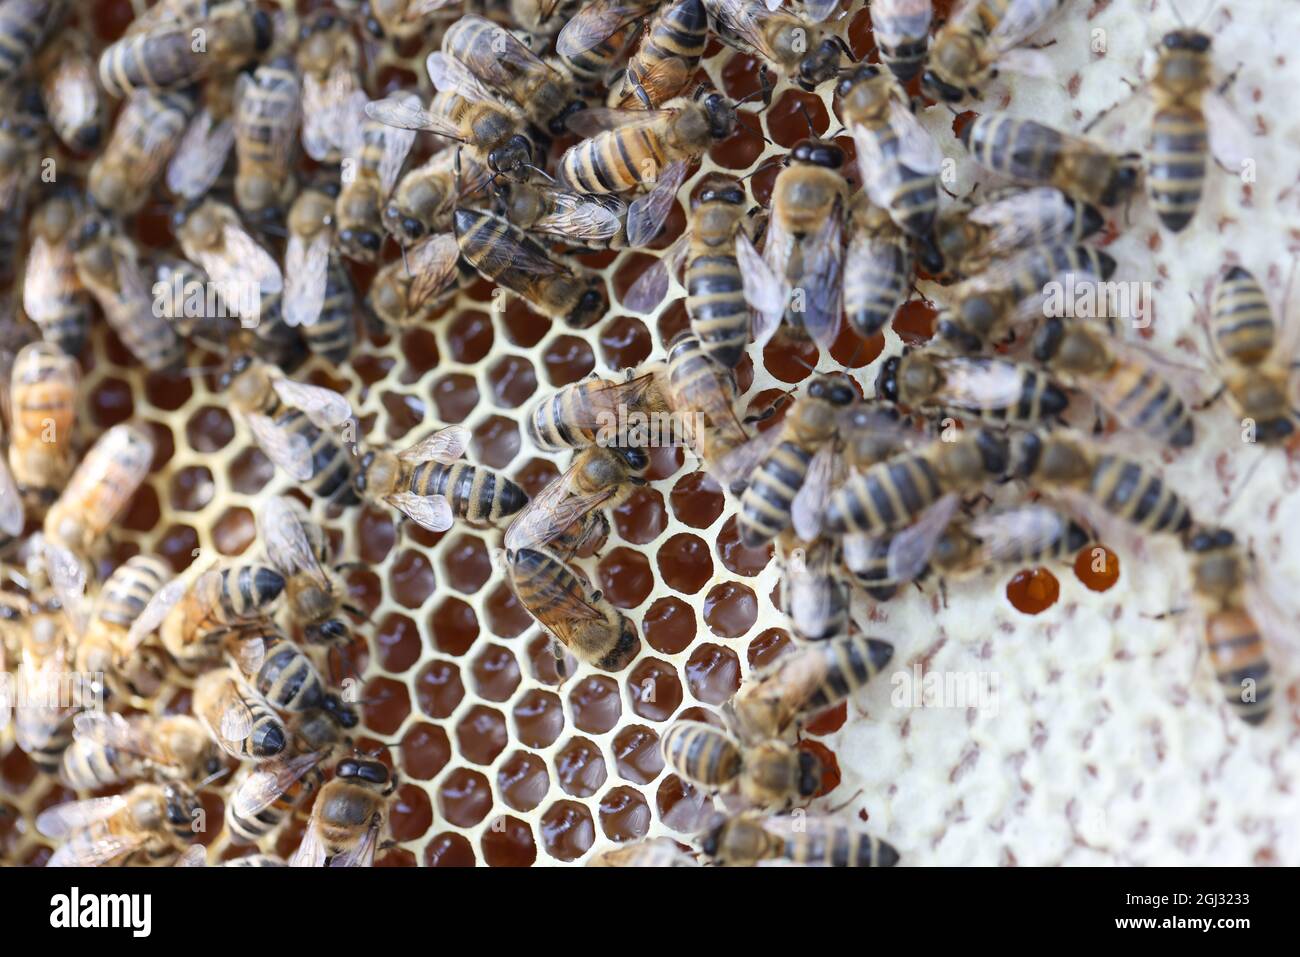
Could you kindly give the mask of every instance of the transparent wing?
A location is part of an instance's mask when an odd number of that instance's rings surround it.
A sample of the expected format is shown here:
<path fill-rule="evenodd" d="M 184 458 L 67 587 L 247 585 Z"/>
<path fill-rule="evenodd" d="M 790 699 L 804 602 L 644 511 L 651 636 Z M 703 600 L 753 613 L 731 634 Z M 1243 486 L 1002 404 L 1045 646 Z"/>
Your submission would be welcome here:
<path fill-rule="evenodd" d="M 788 587 L 789 614 L 796 627 L 804 634 L 814 636 L 825 635 L 832 608 L 836 605 L 834 592 L 838 585 L 830 575 L 833 551 L 823 543 L 816 543 L 803 552 L 799 561 L 786 562 L 785 583 Z"/>
<path fill-rule="evenodd" d="M 387 501 L 418 524 L 431 531 L 440 532 L 449 529 L 454 521 L 454 513 L 448 500 L 442 495 L 420 496 L 408 491 L 388 496 Z"/>
<path fill-rule="evenodd" d="M 469 429 L 462 426 L 452 426 L 438 431 L 399 453 L 398 458 L 404 462 L 419 463 L 433 461 L 448 464 L 456 461 L 464 454 L 472 434 Z"/>
<path fill-rule="evenodd" d="M 319 562 L 303 523 L 303 516 L 295 501 L 281 496 L 275 496 L 266 500 L 257 514 L 256 521 L 258 533 L 270 561 L 286 578 L 304 572 L 317 583 L 328 587 L 329 581 Z"/>
<path fill-rule="evenodd" d="M 653 125 L 660 122 L 665 118 L 671 116 L 671 111 L 660 110 L 656 111 L 631 110 L 597 107 L 578 111 L 569 116 L 566 122 L 567 128 L 572 132 L 584 138 L 593 137 L 605 131 L 624 127 Z"/>
<path fill-rule="evenodd" d="M 223 279 L 232 283 L 256 282 L 262 295 L 278 293 L 283 290 L 283 279 L 278 262 L 236 222 L 228 222 L 223 229 L 224 256 L 219 257 L 219 265 L 217 269 L 208 268 L 209 275 L 218 280 Z"/>
<path fill-rule="evenodd" d="M 988 564 L 997 564 L 1015 560 L 1025 554 L 1036 554 L 1046 550 L 1062 537 L 1071 522 L 1070 518 L 1062 512 L 1045 504 L 1034 503 L 986 513 L 975 518 L 968 525 L 969 533 L 982 543 L 981 552 Z"/>
<path fill-rule="evenodd" d="M 908 41 L 924 37 L 928 34 L 933 11 L 932 0 L 873 0 L 870 6 L 873 29 L 877 42 L 890 46 L 898 46 Z"/>
<path fill-rule="evenodd" d="M 64 844 L 58 847 L 47 863 L 46 867 L 97 867 L 112 864 L 144 844 L 147 837 L 141 832 L 126 834 L 110 834 L 100 831 L 93 833 L 85 830 L 74 832 Z"/>
<path fill-rule="evenodd" d="M 188 847 L 177 859 L 175 866 L 180 867 L 202 867 L 206 866 L 206 849 L 200 844 L 193 844 Z"/>
<path fill-rule="evenodd" d="M 56 805 L 40 813 L 35 820 L 37 831 L 46 837 L 57 839 L 65 837 L 75 830 L 82 829 L 111 817 L 126 808 L 128 801 L 124 794 L 72 802 Z"/>
<path fill-rule="evenodd" d="M 1001 407 L 1014 405 L 1023 394 L 1025 368 L 1013 362 L 989 357 L 936 357 L 934 361 L 938 364 L 943 376 L 943 383 L 935 394 L 939 404 L 948 403 L 966 408 Z"/>
<path fill-rule="evenodd" d="M 415 131 L 384 124 L 383 129 L 383 139 L 382 150 L 377 169 L 377 173 L 381 189 L 381 195 L 388 197 L 396 183 L 415 139 Z M 411 96 L 410 103 L 417 108 L 419 104 L 418 98 Z"/>
<path fill-rule="evenodd" d="M 341 62 L 335 64 L 323 82 L 308 74 L 303 77 L 302 123 L 301 136 L 304 149 L 315 161 L 324 162 L 341 151 L 344 145 L 343 128 L 352 115 L 349 102 L 358 89 L 355 71 L 347 64 Z"/>
<path fill-rule="evenodd" d="M 545 188 L 546 192 L 555 206 L 555 210 L 537 221 L 531 228 L 536 232 L 552 234 L 577 243 L 606 242 L 619 235 L 628 214 L 628 207 L 613 197 L 588 195 L 560 189 Z"/>
<path fill-rule="evenodd" d="M 953 493 L 941 498 L 922 514 L 915 523 L 892 537 L 887 555 L 886 565 L 890 578 L 896 581 L 911 581 L 918 577 L 926 568 L 935 545 L 951 521 L 960 505 L 960 497 Z"/>
<path fill-rule="evenodd" d="M 842 235 L 843 226 L 839 204 L 814 235 L 803 239 L 806 256 L 804 273 L 799 278 L 805 293 L 805 309 L 802 316 L 803 328 L 820 347 L 828 351 L 839 334 L 841 322 L 843 242 Z"/>
<path fill-rule="evenodd" d="M 805 0 L 803 11 L 806 19 L 814 23 L 820 23 L 826 20 L 835 10 L 838 6 L 840 0 Z"/>
<path fill-rule="evenodd" d="M 290 867 L 324 867 L 327 855 L 325 847 L 321 840 L 317 830 L 314 814 L 313 819 L 308 825 L 299 845 L 288 862 Z"/>
<path fill-rule="evenodd" d="M 371 825 L 356 844 L 329 861 L 330 868 L 341 867 L 372 867 L 378 844 L 379 826 Z"/>
<path fill-rule="evenodd" d="M 645 15 L 656 6 L 656 0 L 595 0 L 582 8 L 579 13 L 565 24 L 556 39 L 556 50 L 561 56 L 576 57 L 596 47 L 628 24 Z"/>
<path fill-rule="evenodd" d="M 1030 77 L 1047 78 L 1054 75 L 1052 60 L 1042 50 L 1023 47 L 1004 50 L 1000 55 L 997 63 L 999 71 Z"/>
<path fill-rule="evenodd" d="M 490 90 L 459 60 L 444 53 L 435 51 L 426 58 L 426 68 L 435 89 L 444 92 L 452 93 L 472 102 L 486 103 L 496 105 L 500 102 L 498 97 Z"/>
<path fill-rule="evenodd" d="M 273 388 L 280 400 L 287 405 L 303 412 L 311 422 L 321 428 L 336 428 L 347 422 L 352 416 L 352 409 L 349 401 L 334 390 L 299 382 L 281 374 L 273 377 Z"/>
<path fill-rule="evenodd" d="M 832 489 L 832 483 L 835 476 L 837 453 L 834 443 L 829 443 L 818 451 L 810 464 L 803 484 L 793 499 L 791 514 L 794 529 L 799 538 L 805 541 L 815 541 L 820 535 L 826 508 Z"/>
<path fill-rule="evenodd" d="M 431 112 L 403 98 L 390 97 L 385 99 L 366 103 L 364 110 L 365 116 L 372 120 L 400 129 L 431 132 L 449 139 L 460 140 L 464 139 L 458 126 L 449 118 L 439 113 Z M 351 155 L 360 155 L 358 150 L 344 148 Z"/>
<path fill-rule="evenodd" d="M 263 637 L 248 637 L 237 633 L 227 640 L 227 652 L 234 661 L 236 667 L 246 679 L 258 675 L 265 661 L 266 641 Z"/>
<path fill-rule="evenodd" d="M 0 462 L 0 532 L 11 538 L 17 538 L 21 533 L 25 523 L 24 507 L 17 485 L 7 463 Z"/>
<path fill-rule="evenodd" d="M 937 174 L 941 168 L 944 157 L 933 137 L 908 107 L 897 100 L 891 100 L 889 123 L 898 140 L 898 158 L 901 163 L 915 172 L 925 174 Z"/>
<path fill-rule="evenodd" d="M 161 625 L 169 613 L 180 601 L 187 591 L 187 583 L 180 579 L 174 579 L 161 587 L 149 600 L 128 631 L 127 646 L 131 651 L 137 648 Z"/>
<path fill-rule="evenodd" d="M 88 611 L 86 598 L 87 580 L 87 570 L 79 558 L 66 548 L 44 541 L 43 549 L 44 559 L 50 582 L 72 627 L 74 635 L 81 636 L 85 630 Z M 0 476 L 8 475 L 8 468 L 0 465 Z M 4 493 L 0 492 L 0 506 L 4 505 Z"/>
<path fill-rule="evenodd" d="M 1037 187 L 1010 193 L 1005 197 L 977 206 L 968 213 L 968 218 L 973 222 L 989 228 L 989 233 L 981 251 L 990 255 L 1005 255 L 1034 243 L 1051 242 L 1070 233 L 1080 215 L 1084 215 L 1087 207 L 1057 189 L 1050 187 Z"/>
<path fill-rule="evenodd" d="M 719 478 L 725 483 L 730 484 L 740 481 L 747 481 L 754 470 L 782 439 L 784 430 L 778 426 L 759 433 L 747 443 L 723 455 L 716 466 Z"/>
<path fill-rule="evenodd" d="M 412 276 L 407 295 L 407 306 L 410 313 L 414 314 L 426 303 L 449 289 L 458 272 L 460 249 L 453 233 L 441 233 L 422 240 L 410 249 L 407 255 L 407 264 Z"/>
<path fill-rule="evenodd" d="M 35 322 L 40 323 L 57 318 L 61 314 L 66 296 L 78 289 L 75 270 L 69 269 L 70 257 L 65 248 L 49 242 L 40 234 L 33 236 L 28 253 L 22 295 L 23 309 L 27 316 Z"/>
<path fill-rule="evenodd" d="M 505 535 L 505 548 L 510 552 L 539 547 L 551 541 L 608 501 L 618 492 L 618 486 L 611 486 L 592 492 L 580 493 L 573 490 L 574 479 L 582 464 L 576 462 L 562 475 L 537 494 L 511 524 Z"/>
<path fill-rule="evenodd" d="M 326 751 L 317 751 L 285 759 L 274 759 L 254 767 L 236 790 L 232 798 L 233 811 L 238 815 L 246 818 L 258 815 L 282 796 L 321 762 L 325 755 Z"/>
<path fill-rule="evenodd" d="M 1225 167 L 1239 173 L 1253 151 L 1254 136 L 1241 117 L 1224 96 L 1216 91 L 1210 91 L 1202 98 L 1202 107 L 1207 126 L 1209 144 L 1212 155 Z"/>
<path fill-rule="evenodd" d="M 778 329 L 784 312 L 787 294 L 784 282 L 757 251 L 749 237 L 742 231 L 738 231 L 736 239 L 736 255 L 746 301 L 756 312 L 752 331 L 754 341 L 761 351 Z M 769 235 L 769 244 L 775 240 Z"/>
<path fill-rule="evenodd" d="M 120 714 L 109 712 L 87 711 L 78 714 L 73 718 L 74 735 L 76 739 L 90 741 L 107 748 L 111 748 L 151 760 L 161 760 L 164 756 L 153 744 L 152 735 L 143 733 Z"/>
<path fill-rule="evenodd" d="M 1002 17 L 989 33 L 1000 49 L 1007 50 L 1018 45 L 1049 23 L 1065 5 L 1065 0 L 1010 0 Z"/>
<path fill-rule="evenodd" d="M 269 417 L 258 413 L 251 413 L 244 417 L 259 447 L 275 465 L 298 481 L 308 481 L 314 474 L 314 464 L 310 445 L 304 436 L 281 427 Z"/>
<path fill-rule="evenodd" d="M 319 231 L 306 243 L 299 234 L 291 234 L 286 247 L 284 272 L 285 288 L 283 313 L 286 323 L 291 326 L 312 326 L 319 318 L 325 299 L 332 231 L 325 229 Z"/>
<path fill-rule="evenodd" d="M 196 114 L 189 124 L 167 168 L 166 183 L 171 193 L 189 200 L 197 200 L 207 195 L 219 176 L 235 143 L 236 129 L 229 118 L 215 121 L 209 109 L 205 107 Z"/>
<path fill-rule="evenodd" d="M 677 271 L 689 248 L 688 237 L 683 235 L 662 256 L 642 273 L 628 290 L 623 300 L 626 307 L 634 311 L 646 313 L 651 312 L 667 295 L 673 274 Z"/>

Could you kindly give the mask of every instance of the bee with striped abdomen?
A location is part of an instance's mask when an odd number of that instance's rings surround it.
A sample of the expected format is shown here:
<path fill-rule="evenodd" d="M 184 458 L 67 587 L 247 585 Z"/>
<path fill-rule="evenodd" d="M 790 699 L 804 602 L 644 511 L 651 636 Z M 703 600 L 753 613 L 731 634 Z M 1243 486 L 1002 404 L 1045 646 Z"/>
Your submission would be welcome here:
<path fill-rule="evenodd" d="M 357 120 L 357 110 L 364 97 L 363 82 L 359 71 L 361 59 L 360 46 L 353 35 L 350 22 L 335 12 L 327 9 L 317 11 L 305 18 L 300 28 L 299 41 L 295 56 L 302 83 L 302 117 L 301 138 L 303 147 L 308 156 L 320 163 L 334 164 L 340 161 L 349 136 L 349 126 Z"/>
<path fill-rule="evenodd" d="M 899 854 L 893 847 L 875 836 L 827 817 L 806 815 L 796 819 L 789 817 L 769 817 L 751 813 L 726 818 L 708 830 L 699 840 L 700 852 L 713 863 L 724 866 L 749 867 L 771 862 L 802 866 L 853 867 L 891 867 L 899 861 Z"/>
<path fill-rule="evenodd" d="M 59 497 L 44 518 L 44 534 L 49 542 L 82 556 L 90 555 L 104 532 L 125 509 L 146 477 L 152 465 L 155 449 L 154 441 L 141 426 L 123 422 L 104 432 L 83 457 Z"/>
<path fill-rule="evenodd" d="M 389 797 L 397 788 L 397 778 L 382 763 L 370 759 L 346 758 L 338 763 L 333 780 L 324 786 L 317 798 L 301 842 L 290 861 L 293 867 L 371 867 L 387 818 Z"/>
<path fill-rule="evenodd" d="M 626 68 L 622 90 L 612 92 L 609 105 L 624 109 L 655 108 L 685 93 L 697 69 L 709 36 L 708 18 L 702 0 L 673 0 L 661 6 L 645 28 L 641 39 Z M 640 98 L 643 92 L 648 104 Z"/>
<path fill-rule="evenodd" d="M 906 234 L 895 224 L 888 211 L 874 203 L 864 191 L 853 197 L 849 218 L 849 242 L 844 255 L 843 280 L 843 300 L 845 316 L 852 328 L 863 338 L 871 338 L 887 325 L 907 298 L 913 276 L 914 256 Z"/>
<path fill-rule="evenodd" d="M 377 262 L 385 234 L 382 215 L 388 198 L 397 182 L 415 137 L 412 129 L 397 127 L 373 117 L 367 104 L 365 118 L 354 128 L 343 158 L 344 169 L 343 184 L 335 204 L 335 228 L 338 247 L 344 256 L 362 263 Z M 418 110 L 419 98 L 406 93 L 396 100 L 409 110 Z"/>
<path fill-rule="evenodd" d="M 103 138 L 104 110 L 93 59 L 80 35 L 68 32 L 59 38 L 41 55 L 38 65 L 43 99 L 51 127 L 64 145 L 75 153 L 88 153 L 98 148 Z"/>
<path fill-rule="evenodd" d="M 284 722 L 259 695 L 229 668 L 218 668 L 202 674 L 195 683 L 193 691 L 193 711 L 204 724 L 212 738 L 224 752 L 238 761 L 264 762 L 279 757 L 291 744 L 291 735 Z"/>
<path fill-rule="evenodd" d="M 926 61 L 929 43 L 929 28 L 933 13 L 931 0 L 873 0 L 870 6 L 873 35 L 879 51 L 881 61 L 903 83 L 907 83 L 920 73 Z"/>
<path fill-rule="evenodd" d="M 280 57 L 271 63 L 259 66 L 253 74 L 241 74 L 236 82 L 235 147 L 238 166 L 234 186 L 235 201 L 242 213 L 252 216 L 271 210 L 284 210 L 298 185 L 292 171 L 301 113 L 301 89 L 295 66 L 288 57 Z"/>
<path fill-rule="evenodd" d="M 318 713 L 340 728 L 355 728 L 358 716 L 336 695 L 327 691 L 324 680 L 306 652 L 282 633 L 272 622 L 266 620 L 232 632 L 224 642 L 227 658 L 246 684 L 257 692 L 270 706 L 283 715 L 296 716 L 300 722 L 311 724 L 311 734 L 306 736 L 313 741 L 318 737 L 330 738 L 335 731 L 316 727 Z"/>
<path fill-rule="evenodd" d="M 0 84 L 8 83 L 24 73 L 50 37 L 59 29 L 69 8 L 68 0 L 3 0 L 0 4 Z"/>
<path fill-rule="evenodd" d="M 811 91 L 837 73 L 842 53 L 852 56 L 843 40 L 829 31 L 813 25 L 784 10 L 770 9 L 760 0 L 703 0 L 716 36 L 725 44 L 766 61 L 806 91 Z"/>
<path fill-rule="evenodd" d="M 225 813 L 226 828 L 234 844 L 255 844 L 274 831 L 292 814 L 309 800 L 322 785 L 323 779 L 319 766 L 328 757 L 329 749 L 305 751 L 275 758 L 248 768 L 234 786 Z"/>
<path fill-rule="evenodd" d="M 48 139 L 48 123 L 38 89 L 29 84 L 21 84 L 7 90 L 0 86 L 0 190 L 7 200 L 4 209 L 0 211 L 0 285 L 8 285 L 15 276 L 17 266 L 22 260 L 19 250 L 28 200 L 38 177 L 45 168 L 41 161 Z"/>
<path fill-rule="evenodd" d="M 366 301 L 376 318 L 389 325 L 399 328 L 420 324 L 458 292 L 476 280 L 477 272 L 461 258 L 460 249 L 454 234 L 447 232 L 430 235 L 406 249 L 404 259 L 395 260 L 381 268 L 372 282 Z"/>
<path fill-rule="evenodd" d="M 66 620 L 61 613 L 58 599 L 47 583 L 43 582 L 26 595 L 5 596 L 6 618 L 17 617 L 18 661 L 14 670 L 15 702 L 13 721 L 13 740 L 39 770 L 56 776 L 64 753 L 72 741 L 72 720 L 82 703 L 70 699 L 68 681 L 73 665 L 73 652 Z"/>
<path fill-rule="evenodd" d="M 135 715 L 128 719 L 117 713 L 88 711 L 74 717 L 73 743 L 63 754 L 60 778 L 67 786 L 82 790 L 95 790 L 150 776 L 195 784 L 219 772 L 224 764 L 219 750 L 200 721 L 190 715 Z"/>
<path fill-rule="evenodd" d="M 105 674 L 107 692 L 124 698 L 149 699 L 161 688 L 168 666 L 166 654 L 157 640 L 135 644 L 130 639 L 130 629 L 152 598 L 172 577 L 171 568 L 159 558 L 148 555 L 135 555 L 117 567 L 104 583 L 93 605 L 89 621 L 77 644 L 76 665 L 80 672 Z"/>
<path fill-rule="evenodd" d="M 923 88 L 935 99 L 955 104 L 969 97 L 979 97 L 984 83 L 1000 71 L 1043 77 L 1051 74 L 1051 67 L 1042 52 L 1021 46 L 1027 39 L 1050 22 L 1065 4 L 1066 0 L 969 0 L 940 27 L 931 42 L 928 64 L 923 80 Z"/>
<path fill-rule="evenodd" d="M 118 866 L 138 862 L 155 865 L 173 858 L 194 841 L 202 807 L 194 793 L 179 783 L 162 784 L 139 784 L 124 794 L 56 805 L 42 812 L 36 819 L 37 830 L 46 837 L 61 841 L 46 867 Z"/>
<path fill-rule="evenodd" d="M 626 223 L 628 206 L 615 196 L 579 193 L 544 182 L 497 180 L 495 188 L 497 212 L 512 224 L 520 229 L 566 245 L 588 249 L 611 249 L 627 246 Z"/>
<path fill-rule="evenodd" d="M 556 37 L 556 51 L 562 62 L 581 57 L 618 37 L 626 38 L 628 28 L 647 17 L 660 5 L 659 0 L 593 0 L 581 6 L 563 25 Z"/>
<path fill-rule="evenodd" d="M 332 248 L 334 215 L 338 188 L 333 182 L 305 187 L 290 208 L 287 223 L 289 237 L 286 245 L 283 274 L 284 279 L 283 316 L 288 326 L 299 328 L 310 350 L 338 366 L 349 357 L 356 339 L 354 319 L 355 297 L 351 277 Z"/>
<path fill-rule="evenodd" d="M 77 360 L 48 343 L 40 342 L 25 346 L 14 359 L 9 387 L 10 423 L 8 461 L 13 480 L 25 499 L 34 506 L 43 507 L 52 502 L 63 488 L 72 469 L 72 428 L 75 418 L 80 372 Z M 13 503 L 2 502 L 0 508 L 13 510 Z M 4 525 L 13 527 L 12 516 Z"/>
<path fill-rule="evenodd" d="M 476 525 L 498 527 L 509 517 L 520 511 L 528 501 L 526 493 L 507 478 L 489 469 L 459 461 L 470 438 L 466 428 L 454 426 L 439 431 L 399 453 L 373 449 L 362 454 L 354 482 L 357 495 L 366 500 L 389 504 L 426 529 L 444 532 L 457 519 Z"/>
<path fill-rule="evenodd" d="M 196 110 L 193 94 L 188 91 L 163 93 L 141 92 L 129 97 L 117 116 L 108 144 L 92 163 L 87 180 L 88 192 L 98 207 L 125 216 L 138 212 L 150 195 L 154 183 L 160 178 L 182 141 L 182 136 Z"/>
<path fill-rule="evenodd" d="M 677 867 L 699 867 L 699 862 L 670 838 L 660 837 L 638 841 L 597 854 L 588 861 L 587 867 L 647 867 L 654 868 Z"/>
<path fill-rule="evenodd" d="M 784 809 L 812 798 L 821 787 L 823 767 L 816 755 L 771 739 L 746 747 L 728 734 L 713 725 L 698 721 L 678 720 L 669 727 L 662 740 L 661 749 L 666 765 L 683 778 L 713 792 L 735 791 L 748 806 L 766 809 Z"/>
<path fill-rule="evenodd" d="M 642 413 L 648 416 L 667 411 L 668 403 L 658 371 L 633 376 L 629 375 L 624 381 L 612 381 L 591 377 L 564 386 L 537 402 L 529 414 L 526 427 L 529 438 L 541 452 L 556 452 L 610 444 L 610 427 L 616 423 L 621 409 L 627 415 Z"/>
<path fill-rule="evenodd" d="M 838 572 L 841 557 L 839 542 L 824 536 L 808 542 L 802 541 L 792 529 L 786 529 L 777 538 L 776 556 L 781 573 L 782 605 L 789 619 L 793 635 L 801 642 L 823 642 L 848 634 L 850 626 L 850 597 L 847 584 Z"/>
<path fill-rule="evenodd" d="M 876 394 L 891 402 L 910 408 L 996 424 L 1031 425 L 1054 420 L 1064 412 L 1069 402 L 1067 394 L 1048 377 L 1032 367 L 999 357 L 943 356 L 927 351 L 904 348 L 903 354 L 886 359 L 877 378 Z"/>
<path fill-rule="evenodd" d="M 692 451 L 710 468 L 719 467 L 731 453 L 748 443 L 750 436 L 736 412 L 738 390 L 734 373 L 709 356 L 700 340 L 688 329 L 682 331 L 669 343 L 665 392 L 669 405 L 681 426 Z"/>
<path fill-rule="evenodd" d="M 59 190 L 35 209 L 28 224 L 29 244 L 23 282 L 23 311 L 40 328 L 43 339 L 70 356 L 78 356 L 84 346 L 90 320 L 90 298 L 77 273 L 73 247 L 80 233 L 84 204 L 79 193 Z"/>
<path fill-rule="evenodd" d="M 430 235 L 450 232 L 453 226 L 452 213 L 460 201 L 483 190 L 491 180 L 490 172 L 465 150 L 444 149 L 437 152 L 421 165 L 410 170 L 399 180 L 385 206 L 382 217 L 385 228 L 402 247 L 408 247 Z M 531 187 L 503 179 L 497 184 L 501 190 L 522 194 Z M 523 228 L 529 228 L 530 223 L 518 222 L 506 215 Z"/>

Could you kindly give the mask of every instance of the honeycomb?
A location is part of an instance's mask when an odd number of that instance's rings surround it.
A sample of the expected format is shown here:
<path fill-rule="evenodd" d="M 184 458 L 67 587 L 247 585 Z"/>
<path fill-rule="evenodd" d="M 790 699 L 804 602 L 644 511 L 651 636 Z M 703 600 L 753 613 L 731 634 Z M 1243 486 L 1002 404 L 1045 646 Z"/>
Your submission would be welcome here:
<path fill-rule="evenodd" d="M 906 864 L 1300 864 L 1300 809 L 1293 797 L 1300 769 L 1300 660 L 1294 647 L 1272 649 L 1280 697 L 1273 718 L 1259 730 L 1238 725 L 1222 704 L 1189 615 L 1153 617 L 1186 605 L 1186 571 L 1174 545 L 1109 541 L 1112 565 L 994 578 L 908 593 L 883 606 L 854 599 L 858 626 L 895 643 L 894 674 L 808 727 L 803 743 L 828 763 L 818 807 L 857 817 L 900 850 Z M 365 719 L 358 747 L 387 744 L 400 777 L 380 866 L 568 865 L 644 835 L 688 840 L 708 812 L 704 797 L 664 769 L 657 741 L 675 718 L 710 718 L 751 672 L 790 640 L 774 600 L 779 578 L 769 550 L 744 549 L 737 538 L 734 500 L 678 449 L 657 455 L 649 483 L 611 516 L 611 535 L 584 567 L 640 629 L 643 647 L 631 667 L 614 676 L 582 667 L 561 683 L 546 639 L 510 593 L 496 559 L 500 535 L 458 526 L 434 535 L 377 506 L 312 511 L 335 535 L 353 598 L 369 614 L 347 654 L 331 656 L 335 675 L 356 669 Z M 296 375 L 348 394 L 368 442 L 399 448 L 451 423 L 472 429 L 471 460 L 501 470 L 536 494 L 564 465 L 530 448 L 521 423 L 532 400 L 563 384 L 663 358 L 663 344 L 686 323 L 683 300 L 670 297 L 653 315 L 634 315 L 619 305 L 629 285 L 685 228 L 681 202 L 651 249 L 580 257 L 608 279 L 613 303 L 609 317 L 582 333 L 537 316 L 518 300 L 496 309 L 489 284 L 478 282 L 420 327 L 390 335 L 366 334 L 344 369 L 313 358 Z M 1283 99 L 1300 80 L 1292 54 L 1300 27 L 1282 0 L 1258 0 L 1248 17 L 1223 7 L 1210 19 L 1221 69 L 1243 63 L 1233 97 L 1258 134 L 1260 180 L 1248 185 L 1212 171 L 1197 223 L 1178 238 L 1161 232 L 1142 199 L 1110 247 L 1124 277 L 1153 281 L 1160 296 L 1151 341 L 1171 354 L 1194 358 L 1199 345 L 1186 292 L 1200 295 L 1225 258 L 1253 266 L 1279 302 L 1300 208 L 1300 119 Z M 144 374 L 101 322 L 86 360 L 80 443 L 130 417 L 150 423 L 160 446 L 153 472 L 113 534 L 113 564 L 139 551 L 160 553 L 176 569 L 255 552 L 253 514 L 264 495 L 293 490 L 232 418 L 210 375 L 173 379 Z M 1080 0 L 1047 32 L 1052 79 L 996 82 L 973 112 L 1002 107 L 1071 128 L 1125 94 L 1145 51 L 1176 18 L 1167 0 Z M 1260 450 L 1237 451 L 1233 417 L 1220 405 L 1199 418 L 1203 440 L 1177 460 L 1164 455 L 1165 473 L 1204 516 L 1232 523 L 1284 574 L 1300 575 L 1300 506 L 1294 462 L 1274 450 L 1257 469 L 1246 496 L 1230 496 Z M 741 364 L 742 405 L 760 411 L 816 369 L 850 368 L 869 395 L 880 360 L 928 337 L 935 304 L 919 298 L 871 343 L 846 332 L 827 356 L 777 343 Z M 746 129 L 712 150 L 682 188 L 681 199 L 711 170 L 748 175 L 755 203 L 766 203 L 779 158 L 808 131 L 801 104 L 819 133 L 839 132 L 827 88 L 813 96 L 779 81 L 768 110 L 744 119 Z M 77 796 L 40 775 L 9 738 L 0 748 L 0 861 L 41 864 L 50 852 L 32 823 L 42 809 Z M 996 675 L 996 707 L 921 708 L 892 701 L 902 675 Z M 757 63 L 712 41 L 702 72 L 733 98 L 757 89 Z M 427 81 L 421 65 L 427 48 L 416 44 L 371 63 L 371 95 Z M 980 178 L 952 134 L 957 123 L 944 106 L 929 106 L 922 118 L 958 166 L 953 192 L 964 195 Z M 125 0 L 96 0 L 83 12 L 103 39 L 119 33 L 130 16 Z M 151 247 L 170 244 L 165 205 L 156 198 L 139 217 L 139 237 Z M 861 2 L 840 23 L 858 57 L 872 48 Z M 1133 148 L 1144 137 L 1140 107 L 1108 133 Z M 189 692 L 181 678 L 157 700 L 162 711 L 186 710 Z M 201 837 L 218 859 L 242 853 L 216 828 Z M 302 831 L 296 821 L 263 849 L 290 854 Z M 220 791 L 203 794 L 210 821 L 221 820 Z M 921 282 L 920 293 L 942 303 L 942 289 Z M 220 357 L 191 355 L 192 365 L 216 364 Z"/>

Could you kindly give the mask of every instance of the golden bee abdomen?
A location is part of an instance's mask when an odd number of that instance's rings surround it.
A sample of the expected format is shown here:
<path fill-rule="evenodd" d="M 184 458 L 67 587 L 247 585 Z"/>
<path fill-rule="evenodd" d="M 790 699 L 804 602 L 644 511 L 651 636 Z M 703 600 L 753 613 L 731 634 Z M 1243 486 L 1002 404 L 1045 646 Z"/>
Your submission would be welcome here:
<path fill-rule="evenodd" d="M 1206 623 L 1206 641 L 1219 681 L 1229 705 L 1242 719 L 1251 724 L 1259 724 L 1267 718 L 1272 706 L 1273 683 L 1270 663 L 1267 658 L 1264 643 L 1250 614 L 1245 609 L 1230 609 L 1210 613 Z"/>

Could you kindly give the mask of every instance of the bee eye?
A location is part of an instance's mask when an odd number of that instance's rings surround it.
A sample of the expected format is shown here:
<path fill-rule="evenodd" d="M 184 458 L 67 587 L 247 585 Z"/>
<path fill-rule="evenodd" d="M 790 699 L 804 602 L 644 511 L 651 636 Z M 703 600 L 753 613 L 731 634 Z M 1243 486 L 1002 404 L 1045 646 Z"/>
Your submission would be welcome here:
<path fill-rule="evenodd" d="M 336 771 L 336 777 L 341 778 L 353 778 L 359 776 L 360 772 L 360 762 L 350 757 L 339 762 Z"/>
<path fill-rule="evenodd" d="M 419 221 L 410 217 L 404 217 L 401 221 L 402 230 L 409 236 L 420 238 L 424 233 L 424 225 Z"/>
<path fill-rule="evenodd" d="M 366 231 L 357 235 L 357 240 L 362 247 L 370 251 L 376 251 L 380 248 L 381 242 L 381 238 L 375 233 L 371 231 Z"/>

